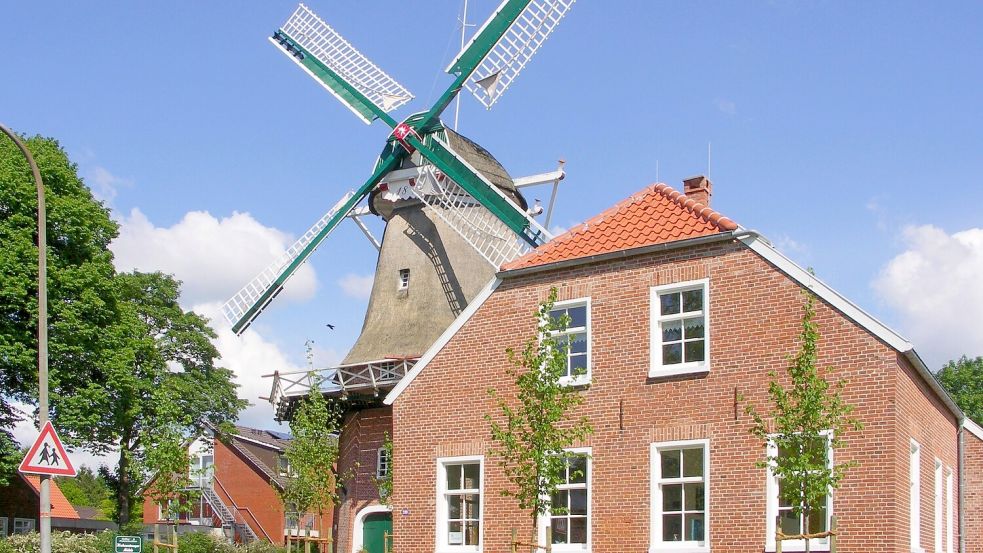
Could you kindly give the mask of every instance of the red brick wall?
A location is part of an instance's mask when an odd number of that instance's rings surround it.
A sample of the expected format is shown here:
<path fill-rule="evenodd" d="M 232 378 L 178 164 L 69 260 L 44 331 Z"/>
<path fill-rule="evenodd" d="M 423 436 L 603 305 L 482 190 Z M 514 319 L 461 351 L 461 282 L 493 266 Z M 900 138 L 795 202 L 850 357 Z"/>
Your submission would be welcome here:
<path fill-rule="evenodd" d="M 25 518 L 34 520 L 35 528 L 38 529 L 39 497 L 23 479 L 16 473 L 12 473 L 9 478 L 8 484 L 0 487 L 0 518 L 7 518 L 6 526 L 8 536 L 13 532 L 14 518 Z"/>
<path fill-rule="evenodd" d="M 345 491 L 338 512 L 336 539 L 338 553 L 348 553 L 352 551 L 354 522 L 359 512 L 366 507 L 379 504 L 378 490 L 373 480 L 376 474 L 378 449 L 382 447 L 386 434 L 392 435 L 393 430 L 392 407 L 383 407 L 350 412 L 346 414 L 339 441 L 339 474 L 354 473 L 355 477 L 346 481 L 344 485 Z"/>
<path fill-rule="evenodd" d="M 258 536 L 265 536 L 259 527 L 267 533 L 274 543 L 283 543 L 284 535 L 284 512 L 282 504 L 268 477 L 254 468 L 248 461 L 232 448 L 218 440 L 215 440 L 214 457 L 216 483 L 214 488 L 223 501 L 231 508 L 234 504 L 242 510 L 248 510 L 256 519 L 243 514 Z"/>
<path fill-rule="evenodd" d="M 710 440 L 710 538 L 712 551 L 761 551 L 765 542 L 765 471 L 754 466 L 765 450 L 748 432 L 750 421 L 734 398 L 739 394 L 763 407 L 769 370 L 784 371 L 787 356 L 796 351 L 803 297 L 799 286 L 755 254 L 734 243 L 654 254 L 506 280 L 396 402 L 394 507 L 395 549 L 401 553 L 432 552 L 435 539 L 435 457 L 485 454 L 483 552 L 507 551 L 511 527 L 528 528 L 527 517 L 499 493 L 507 485 L 494 458 L 487 456 L 489 429 L 483 415 L 498 412 L 485 390 L 493 387 L 507 393 L 505 347 L 517 348 L 535 333 L 533 313 L 552 285 L 559 288 L 561 299 L 591 297 L 593 384 L 584 393 L 587 400 L 581 411 L 593 422 L 592 451 L 592 552 L 649 551 L 649 447 L 652 442 L 706 438 Z M 839 520 L 841 552 L 872 551 L 871 544 L 891 543 L 890 550 L 906 551 L 907 545 L 907 491 L 907 428 L 899 432 L 898 425 L 911 420 L 916 430 L 936 437 L 925 441 L 924 460 L 949 441 L 949 450 L 955 451 L 955 430 L 936 405 L 911 404 L 912 415 L 898 414 L 897 401 L 911 401 L 911 379 L 898 388 L 906 374 L 892 349 L 825 304 L 819 304 L 816 316 L 823 336 L 819 350 L 821 366 L 836 367 L 835 377 L 849 380 L 844 396 L 867 426 L 846 436 L 846 447 L 835 453 L 837 461 L 859 460 L 835 496 L 833 509 Z M 703 278 L 710 278 L 710 374 L 649 379 L 649 287 Z"/>
<path fill-rule="evenodd" d="M 963 437 L 964 452 L 963 457 L 964 480 L 965 536 L 966 553 L 983 553 L 983 440 L 967 430 L 963 430 Z"/>

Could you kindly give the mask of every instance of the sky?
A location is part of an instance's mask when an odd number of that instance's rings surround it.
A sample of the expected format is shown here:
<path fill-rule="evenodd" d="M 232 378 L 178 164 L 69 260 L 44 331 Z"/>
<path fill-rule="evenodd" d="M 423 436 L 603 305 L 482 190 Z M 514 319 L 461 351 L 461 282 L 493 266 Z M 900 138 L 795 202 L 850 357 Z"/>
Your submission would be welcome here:
<path fill-rule="evenodd" d="M 977 2 L 579 1 L 492 111 L 463 92 L 458 130 L 488 148 L 514 177 L 551 170 L 564 158 L 567 168 L 552 224 L 558 230 L 571 227 L 655 181 L 681 188 L 682 178 L 709 172 L 714 184 L 712 206 L 743 226 L 762 232 L 785 253 L 913 342 L 933 370 L 959 355 L 983 355 L 983 285 L 983 186 L 983 32 L 983 4 Z M 96 196 L 110 207 L 122 230 L 112 247 L 119 270 L 163 270 L 183 281 L 183 304 L 213 319 L 224 364 L 237 373 L 241 395 L 254 404 L 242 414 L 242 424 L 273 428 L 267 373 L 300 370 L 308 364 L 305 343 L 312 340 L 312 363 L 319 368 L 339 362 L 359 334 L 377 254 L 355 225 L 347 221 L 325 242 L 272 306 L 240 338 L 232 335 L 217 308 L 369 174 L 389 132 L 381 121 L 367 127 L 266 41 L 296 6 L 284 1 L 146 2 L 67 2 L 2 0 L 8 47 L 0 63 L 0 121 L 21 133 L 57 137 Z M 311 0 L 306 4 L 417 97 L 392 115 L 398 119 L 428 108 L 452 80 L 443 70 L 459 51 L 462 0 L 349 2 Z M 469 0 L 468 23 L 482 22 L 499 0 Z M 26 422 L 16 433 L 26 442 L 37 432 Z M 548 200 L 546 188 L 526 194 Z"/>

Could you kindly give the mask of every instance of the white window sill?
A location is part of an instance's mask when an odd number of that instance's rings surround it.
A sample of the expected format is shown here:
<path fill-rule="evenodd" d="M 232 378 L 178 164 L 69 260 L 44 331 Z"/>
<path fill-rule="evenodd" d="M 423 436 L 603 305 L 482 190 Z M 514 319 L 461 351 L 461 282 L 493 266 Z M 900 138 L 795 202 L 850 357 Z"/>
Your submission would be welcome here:
<path fill-rule="evenodd" d="M 560 377 L 557 383 L 563 386 L 578 387 L 585 387 L 591 385 L 591 378 L 589 374 L 587 375 L 579 375 L 575 377 Z"/>
<path fill-rule="evenodd" d="M 653 545 L 649 549 L 649 553 L 709 553 L 710 549 L 709 544 L 701 546 L 699 545 L 684 544 L 676 545 L 669 543 Z"/>
<path fill-rule="evenodd" d="M 805 546 L 800 543 L 794 543 L 784 542 L 782 548 L 782 552 L 805 552 Z M 813 553 L 822 553 L 831 551 L 829 543 L 814 543 L 816 542 L 810 544 L 810 551 Z M 774 544 L 768 544 L 765 549 L 765 553 L 774 553 L 776 550 Z"/>
<path fill-rule="evenodd" d="M 656 367 L 650 368 L 648 376 L 650 378 L 658 378 L 672 376 L 692 374 L 704 374 L 709 373 L 709 366 L 705 364 L 696 365 L 672 366 L 668 368 Z"/>

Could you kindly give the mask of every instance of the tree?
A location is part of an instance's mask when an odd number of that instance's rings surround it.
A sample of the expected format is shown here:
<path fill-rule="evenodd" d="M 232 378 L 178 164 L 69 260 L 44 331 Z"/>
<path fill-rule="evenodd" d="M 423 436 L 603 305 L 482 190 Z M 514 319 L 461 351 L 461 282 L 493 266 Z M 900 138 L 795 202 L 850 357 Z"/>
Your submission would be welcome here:
<path fill-rule="evenodd" d="M 775 372 L 771 370 L 768 394 L 772 404 L 764 416 L 750 402 L 746 404 L 746 412 L 752 417 L 753 423 L 750 432 L 765 443 L 767 454 L 756 465 L 760 468 L 769 468 L 779 483 L 779 498 L 790 505 L 793 516 L 804 516 L 804 523 L 800 528 L 803 535 L 809 532 L 811 514 L 824 510 L 827 494 L 838 488 L 847 470 L 857 463 L 853 461 L 831 464 L 826 451 L 842 447 L 844 434 L 848 431 L 862 429 L 861 421 L 850 416 L 854 406 L 846 404 L 841 395 L 846 383 L 843 379 L 832 385 L 821 375 L 817 366 L 817 347 L 820 337 L 815 317 L 815 297 L 808 291 L 805 295 L 798 352 L 789 358 L 787 372 L 791 386 L 784 387 Z M 823 371 L 829 375 L 835 369 L 827 368 Z M 806 538 L 806 552 L 810 541 Z"/>
<path fill-rule="evenodd" d="M 100 510 L 99 519 L 111 514 L 104 510 L 110 500 L 111 491 L 108 482 L 98 473 L 85 465 L 79 468 L 77 477 L 55 477 L 58 487 L 66 498 L 72 505 L 96 508 Z"/>
<path fill-rule="evenodd" d="M 170 473 L 183 464 L 182 473 L 187 474 L 186 446 L 191 437 L 201 434 L 208 427 L 225 429 L 247 403 L 237 398 L 232 371 L 214 365 L 220 355 L 210 340 L 216 336 L 202 316 L 182 310 L 178 302 L 180 283 L 166 274 L 133 272 L 116 275 L 114 282 L 118 317 L 107 331 L 108 355 L 96 379 L 76 388 L 72 395 L 55 394 L 56 415 L 63 432 L 95 453 L 100 454 L 116 451 L 119 455 L 114 474 L 117 521 L 122 525 L 128 522 L 141 486 L 150 476 Z"/>
<path fill-rule="evenodd" d="M 104 334 L 115 318 L 112 255 L 107 247 L 119 230 L 105 206 L 94 199 L 60 145 L 53 139 L 36 136 L 25 141 L 39 167 L 45 187 L 47 211 L 47 267 L 49 318 L 49 376 L 51 390 L 67 396 L 80 385 L 96 377 L 105 351 Z M 17 449 L 9 430 L 23 416 L 13 402 L 37 405 L 37 313 L 38 252 L 37 247 L 36 188 L 28 164 L 12 141 L 4 139 L 0 141 L 0 276 L 0 369 L 0 483 L 15 470 Z"/>
<path fill-rule="evenodd" d="M 957 360 L 947 362 L 936 375 L 937 379 L 948 392 L 959 407 L 968 417 L 978 423 L 983 422 L 983 357 L 969 358 L 964 355 Z"/>
<path fill-rule="evenodd" d="M 372 479 L 378 491 L 380 501 L 383 505 L 390 506 L 393 487 L 393 474 L 394 470 L 393 461 L 393 442 L 387 431 L 384 436 L 383 447 L 382 449 L 387 462 L 386 471 L 385 475 L 381 477 L 373 476 Z"/>
<path fill-rule="evenodd" d="M 509 362 L 506 373 L 515 383 L 516 397 L 504 396 L 494 388 L 487 392 L 496 400 L 501 414 L 500 420 L 486 414 L 485 419 L 490 423 L 493 446 L 490 453 L 499 458 L 499 463 L 512 487 L 504 490 L 503 495 L 515 498 L 520 509 L 529 513 L 534 543 L 539 517 L 551 511 L 553 497 L 560 482 L 566 461 L 565 449 L 586 438 L 593 430 L 586 417 L 570 421 L 570 411 L 583 403 L 583 398 L 576 388 L 560 383 L 561 376 L 565 374 L 567 361 L 566 344 L 553 338 L 554 333 L 563 332 L 570 322 L 567 314 L 557 318 L 549 316 L 558 295 L 554 287 L 546 301 L 539 305 L 536 315 L 537 335 L 528 339 L 519 354 L 511 348 L 506 350 Z"/>

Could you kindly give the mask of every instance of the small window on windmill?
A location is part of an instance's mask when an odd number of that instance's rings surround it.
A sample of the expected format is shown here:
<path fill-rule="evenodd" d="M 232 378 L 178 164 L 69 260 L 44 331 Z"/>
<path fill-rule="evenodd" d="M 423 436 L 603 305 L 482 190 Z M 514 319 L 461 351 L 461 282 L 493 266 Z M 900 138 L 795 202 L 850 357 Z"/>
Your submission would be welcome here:
<path fill-rule="evenodd" d="M 398 287 L 397 289 L 401 291 L 403 290 L 407 290 L 408 288 L 410 277 L 410 271 L 407 267 L 407 269 L 399 269 Z"/>

